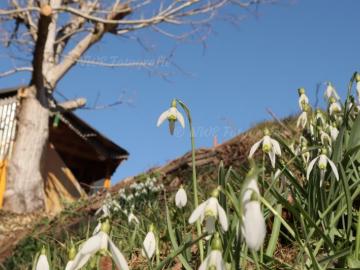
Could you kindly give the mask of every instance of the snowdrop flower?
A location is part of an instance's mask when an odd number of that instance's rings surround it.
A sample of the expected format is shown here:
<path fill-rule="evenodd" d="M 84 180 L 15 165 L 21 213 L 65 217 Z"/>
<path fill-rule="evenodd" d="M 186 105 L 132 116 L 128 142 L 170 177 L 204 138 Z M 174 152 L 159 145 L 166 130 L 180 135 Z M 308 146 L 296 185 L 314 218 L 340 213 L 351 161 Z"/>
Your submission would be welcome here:
<path fill-rule="evenodd" d="M 258 187 L 256 177 L 250 179 L 245 188 L 242 199 L 243 208 L 242 231 L 246 243 L 249 248 L 255 251 L 259 250 L 263 243 L 265 238 L 266 232 L 266 227 L 264 218 L 261 210 L 260 203 L 255 197 L 260 195 L 259 189 Z"/>
<path fill-rule="evenodd" d="M 303 128 L 305 128 L 308 121 L 308 116 L 307 111 L 303 111 L 300 115 L 297 120 L 297 125 L 296 123 L 297 128 L 305 129 Z"/>
<path fill-rule="evenodd" d="M 302 155 L 301 156 L 302 158 L 304 163 L 307 164 L 309 163 L 310 158 L 310 154 L 308 150 L 306 143 L 305 145 L 302 145 L 301 148 Z"/>
<path fill-rule="evenodd" d="M 110 208 L 108 204 L 104 203 L 95 213 L 95 215 L 100 215 L 98 214 L 102 213 L 101 218 L 105 218 L 110 216 L 110 211 L 109 207 Z"/>
<path fill-rule="evenodd" d="M 314 137 L 315 134 L 314 123 L 311 119 L 309 122 L 309 131 L 311 136 Z"/>
<path fill-rule="evenodd" d="M 201 264 L 198 270 L 224 270 L 226 269 L 226 265 L 222 257 L 221 246 L 221 241 L 219 236 L 218 233 L 216 233 L 211 245 L 211 250 L 208 255 Z"/>
<path fill-rule="evenodd" d="M 70 266 L 67 270 L 78 270 L 85 266 L 89 259 L 98 252 L 103 252 L 101 251 L 109 250 L 112 258 L 116 265 L 118 269 L 129 270 L 129 268 L 125 258 L 118 248 L 117 248 L 108 235 L 110 228 L 109 220 L 106 220 L 102 225 L 101 231 L 95 235 L 89 238 L 81 247 Z"/>
<path fill-rule="evenodd" d="M 102 225 L 101 221 L 100 223 L 99 221 L 96 227 L 95 227 L 92 235 L 94 236 L 95 235 L 100 232 Z"/>
<path fill-rule="evenodd" d="M 133 213 L 134 212 L 130 212 L 130 214 L 128 216 L 128 223 L 136 222 L 134 223 L 138 224 L 140 223 L 138 219 Z"/>
<path fill-rule="evenodd" d="M 71 246 L 69 250 L 68 256 L 69 260 L 65 268 L 65 270 L 70 270 L 72 268 L 74 261 L 73 261 L 76 256 L 76 249 L 73 243 L 71 241 Z"/>
<path fill-rule="evenodd" d="M 323 145 L 332 145 L 332 140 L 328 133 L 327 133 L 322 130 L 320 130 L 320 140 Z"/>
<path fill-rule="evenodd" d="M 299 106 L 301 110 L 304 110 L 304 106 L 309 104 L 309 100 L 305 93 L 305 89 L 303 88 L 299 88 L 298 91 L 299 97 L 299 101 L 298 99 Z"/>
<path fill-rule="evenodd" d="M 356 87 L 355 85 L 356 91 L 359 99 L 360 101 L 360 73 L 356 72 L 355 77 Z"/>
<path fill-rule="evenodd" d="M 43 247 L 41 251 L 41 255 L 39 256 L 36 266 L 36 268 L 34 269 L 39 270 L 50 270 L 50 267 L 47 259 L 46 252 L 45 248 Z"/>
<path fill-rule="evenodd" d="M 69 260 L 65 268 L 65 270 L 70 270 L 74 268 L 72 268 L 73 266 L 73 260 Z"/>
<path fill-rule="evenodd" d="M 324 95 L 325 99 L 329 100 L 332 97 L 336 99 L 337 100 L 341 99 L 340 98 L 336 90 L 333 86 L 331 82 L 328 82 L 327 85 L 327 89 L 326 87 L 325 93 Z"/>
<path fill-rule="evenodd" d="M 120 204 L 115 200 L 113 200 L 112 203 L 113 209 L 115 212 L 123 210 L 122 209 L 122 208 Z"/>
<path fill-rule="evenodd" d="M 187 196 L 186 192 L 183 187 L 182 185 L 181 185 L 175 196 L 175 203 L 177 207 L 181 209 L 182 208 L 186 206 L 187 202 Z"/>
<path fill-rule="evenodd" d="M 315 117 L 316 121 L 316 124 L 319 126 L 323 126 L 324 128 L 327 124 L 326 125 L 326 120 L 323 113 L 320 109 L 316 109 Z"/>
<path fill-rule="evenodd" d="M 156 240 L 154 232 L 154 226 L 152 225 L 150 225 L 149 231 L 146 236 L 143 243 L 142 256 L 148 258 L 149 260 L 154 256 L 156 249 Z"/>
<path fill-rule="evenodd" d="M 253 145 L 250 150 L 249 157 L 250 158 L 252 158 L 257 149 L 259 148 L 260 144 L 262 144 L 262 151 L 268 154 L 271 161 L 272 167 L 275 168 L 276 156 L 277 155 L 281 156 L 281 149 L 279 144 L 277 140 L 272 139 L 269 135 L 269 130 L 265 129 L 264 133 L 264 137 Z"/>
<path fill-rule="evenodd" d="M 339 131 L 336 126 L 336 124 L 332 124 L 332 126 L 331 124 L 329 128 L 330 130 L 330 135 L 332 140 L 335 141 L 336 141 L 337 137 L 338 137 Z"/>
<path fill-rule="evenodd" d="M 341 113 L 341 106 L 332 96 L 329 101 L 330 102 L 329 109 L 329 114 L 332 116 L 339 113 L 340 111 Z"/>
<path fill-rule="evenodd" d="M 173 100 L 172 103 L 171 108 L 162 113 L 158 119 L 157 123 L 157 127 L 158 127 L 166 120 L 170 121 L 169 122 L 169 124 L 170 134 L 173 135 L 175 127 L 175 123 L 177 120 L 184 129 L 185 127 L 185 123 L 184 119 L 182 115 L 177 109 L 176 105 L 176 100 Z"/>
<path fill-rule="evenodd" d="M 220 190 L 216 189 L 212 192 L 212 196 L 207 200 L 199 205 L 192 213 L 188 221 L 191 225 L 192 224 L 199 219 L 201 223 L 205 218 L 206 226 L 206 230 L 209 234 L 213 234 L 215 231 L 215 222 L 218 220 L 224 232 L 228 230 L 228 221 L 225 210 L 220 205 L 217 198 Z"/>
<path fill-rule="evenodd" d="M 336 179 L 339 180 L 339 176 L 338 171 L 336 166 L 327 156 L 327 150 L 324 148 L 323 148 L 320 155 L 315 158 L 310 162 L 308 167 L 307 170 L 307 178 L 309 181 L 309 177 L 311 172 L 312 171 L 315 164 L 317 162 L 318 167 L 320 170 L 320 185 L 321 187 L 324 179 L 327 166 L 328 162 L 334 174 Z"/>

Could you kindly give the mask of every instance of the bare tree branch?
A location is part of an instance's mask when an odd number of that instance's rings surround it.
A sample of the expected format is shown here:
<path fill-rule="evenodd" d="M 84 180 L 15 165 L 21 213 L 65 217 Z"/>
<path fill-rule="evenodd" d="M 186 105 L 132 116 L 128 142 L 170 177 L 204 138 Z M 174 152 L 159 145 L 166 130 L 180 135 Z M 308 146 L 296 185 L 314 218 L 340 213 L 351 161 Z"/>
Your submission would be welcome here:
<path fill-rule="evenodd" d="M 40 88 L 42 88 L 44 83 L 43 78 L 44 55 L 47 38 L 49 31 L 49 26 L 51 22 L 51 17 L 52 11 L 51 6 L 47 5 L 42 7 L 40 16 L 38 24 L 39 33 L 37 41 L 35 47 L 33 60 L 32 65 L 33 63 L 33 72 L 31 82 L 31 84 L 35 85 Z"/>
<path fill-rule="evenodd" d="M 112 63 L 101 61 L 83 59 L 79 59 L 75 61 L 78 63 L 84 64 L 88 65 L 91 65 L 109 68 L 117 68 L 130 67 L 145 68 L 154 67 L 162 65 L 164 65 L 168 62 L 165 58 L 161 57 L 156 60 L 147 61 L 147 60 L 140 61 L 122 62 Z"/>
<path fill-rule="evenodd" d="M 0 78 L 3 77 L 9 76 L 19 72 L 24 72 L 24 71 L 28 72 L 32 72 L 33 70 L 33 68 L 31 67 L 18 67 L 14 68 L 10 70 L 3 72 L 0 73 Z"/>
<path fill-rule="evenodd" d="M 58 108 L 59 106 L 62 110 L 69 111 L 73 111 L 77 109 L 82 108 L 85 106 L 87 101 L 86 98 L 79 98 L 72 100 L 68 100 L 64 102 L 58 104 Z"/>

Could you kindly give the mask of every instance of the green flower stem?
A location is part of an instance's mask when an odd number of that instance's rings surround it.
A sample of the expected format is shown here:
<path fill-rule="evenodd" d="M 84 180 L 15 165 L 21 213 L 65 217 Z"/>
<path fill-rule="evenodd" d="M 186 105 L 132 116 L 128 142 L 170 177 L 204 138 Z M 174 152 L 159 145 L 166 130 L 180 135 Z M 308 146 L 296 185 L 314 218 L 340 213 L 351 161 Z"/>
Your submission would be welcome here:
<path fill-rule="evenodd" d="M 162 269 L 176 257 L 180 254 L 185 250 L 190 247 L 194 244 L 200 241 L 208 235 L 209 234 L 205 233 L 191 241 L 188 241 L 183 244 L 177 249 L 175 250 L 159 264 L 157 265 L 156 270 L 160 270 Z"/>
<path fill-rule="evenodd" d="M 265 190 L 265 185 L 264 187 L 265 179 L 265 172 L 266 168 L 265 165 L 266 167 L 265 162 L 265 154 L 263 151 L 262 159 L 262 163 L 263 169 L 262 174 L 261 185 L 261 189 L 264 190 Z"/>
<path fill-rule="evenodd" d="M 260 270 L 259 260 L 256 252 L 255 251 L 251 251 L 254 262 L 256 266 L 256 270 Z"/>
<path fill-rule="evenodd" d="M 189 124 L 191 141 L 192 159 L 192 181 L 193 187 L 194 205 L 195 209 L 199 206 L 198 196 L 197 181 L 195 152 L 195 145 L 194 130 L 193 128 L 191 114 L 189 108 L 182 101 L 177 99 L 176 101 L 177 101 L 184 110 L 186 113 L 188 120 Z M 204 254 L 203 241 L 199 239 L 199 249 L 201 262 L 203 262 L 204 258 Z M 202 234 L 201 226 L 200 221 L 196 222 L 197 231 L 197 235 L 199 238 Z"/>
<path fill-rule="evenodd" d="M 260 201 L 273 213 L 275 217 L 277 217 L 282 224 L 288 231 L 292 237 L 296 239 L 296 235 L 294 231 L 291 227 L 274 208 L 268 203 L 264 197 L 260 196 L 259 197 Z"/>
<path fill-rule="evenodd" d="M 282 209 L 282 205 L 280 204 L 278 204 L 275 209 L 279 216 L 274 216 L 274 221 L 271 236 L 266 250 L 266 254 L 267 256 L 272 257 L 276 248 L 276 245 L 278 241 L 281 225 L 281 221 L 279 217 L 280 215 L 281 217 Z"/>
<path fill-rule="evenodd" d="M 157 236 L 156 238 L 156 264 L 158 265 L 160 262 L 160 255 L 159 244 L 159 240 Z"/>
<path fill-rule="evenodd" d="M 357 226 L 356 235 L 355 253 L 355 258 L 357 261 L 359 257 L 360 245 L 360 209 L 358 212 Z"/>

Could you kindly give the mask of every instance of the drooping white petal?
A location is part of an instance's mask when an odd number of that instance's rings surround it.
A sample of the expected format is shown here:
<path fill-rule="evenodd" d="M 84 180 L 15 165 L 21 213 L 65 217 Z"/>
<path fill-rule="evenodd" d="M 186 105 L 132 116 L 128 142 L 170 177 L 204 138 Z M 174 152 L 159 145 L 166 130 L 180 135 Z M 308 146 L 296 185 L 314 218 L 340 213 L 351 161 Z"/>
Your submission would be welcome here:
<path fill-rule="evenodd" d="M 326 132 L 322 131 L 321 132 L 320 139 L 322 143 L 322 144 L 326 144 L 326 141 L 330 146 L 332 142 L 332 141 L 331 137 Z"/>
<path fill-rule="evenodd" d="M 111 240 L 110 238 L 108 242 L 109 246 L 109 251 L 111 252 L 113 261 L 114 261 L 118 269 L 125 270 L 129 270 L 129 268 L 126 260 L 122 253 L 120 251 Z"/>
<path fill-rule="evenodd" d="M 207 216 L 205 219 L 205 229 L 209 234 L 213 234 L 215 231 L 215 227 L 216 217 L 214 216 Z"/>
<path fill-rule="evenodd" d="M 99 222 L 95 228 L 92 235 L 95 235 L 99 233 L 101 228 L 101 222 Z"/>
<path fill-rule="evenodd" d="M 211 253 L 211 255 L 213 259 L 216 269 L 217 270 L 225 270 L 226 268 L 226 266 L 224 260 L 223 260 L 221 251 L 217 250 L 212 250 Z"/>
<path fill-rule="evenodd" d="M 211 269 L 220 270 L 225 270 L 226 268 L 224 260 L 223 260 L 221 251 L 217 250 L 211 250 L 209 254 L 205 259 L 198 269 L 199 270 L 207 270 Z"/>
<path fill-rule="evenodd" d="M 176 109 L 176 117 L 179 122 L 184 129 L 185 127 L 185 122 L 184 118 L 180 112 Z"/>
<path fill-rule="evenodd" d="M 275 168 L 276 161 L 276 157 L 274 149 L 272 149 L 268 154 L 269 157 L 271 162 L 272 167 Z"/>
<path fill-rule="evenodd" d="M 337 137 L 338 137 L 339 131 L 336 127 L 330 127 L 330 134 L 333 141 L 336 141 Z"/>
<path fill-rule="evenodd" d="M 252 157 L 256 151 L 259 147 L 263 140 L 263 137 L 262 139 L 255 143 L 251 148 L 249 154 L 249 158 L 253 158 Z"/>
<path fill-rule="evenodd" d="M 38 259 L 36 267 L 36 270 L 49 270 L 50 268 L 46 255 L 42 254 L 41 254 Z"/>
<path fill-rule="evenodd" d="M 210 256 L 207 256 L 201 264 L 199 268 L 197 269 L 200 270 L 207 270 L 209 268 Z"/>
<path fill-rule="evenodd" d="M 297 120 L 297 125 L 296 123 L 297 128 L 302 127 L 300 128 L 304 129 L 307 123 L 307 112 L 305 111 L 303 111 L 300 115 Z"/>
<path fill-rule="evenodd" d="M 95 213 L 95 215 L 99 215 L 101 212 L 103 216 L 108 216 L 110 211 L 109 210 L 106 204 L 103 204 L 100 208 L 99 207 Z"/>
<path fill-rule="evenodd" d="M 207 202 L 206 200 L 205 202 L 201 203 L 192 213 L 188 221 L 190 225 L 199 219 L 202 221 L 204 217 L 205 213 L 205 210 Z"/>
<path fill-rule="evenodd" d="M 326 99 L 330 99 L 332 97 L 336 99 L 337 100 L 341 99 L 340 98 L 336 91 L 336 90 L 330 82 L 329 84 L 328 82 L 327 87 L 325 91 L 325 94 L 324 95 Z"/>
<path fill-rule="evenodd" d="M 247 244 L 249 248 L 255 251 L 259 250 L 263 243 L 265 238 L 266 232 L 266 227 L 264 218 L 260 207 L 260 203 L 257 201 L 248 201 L 244 206 L 243 226 L 242 229 L 243 235 Z"/>
<path fill-rule="evenodd" d="M 181 186 L 177 192 L 175 196 L 175 203 L 178 208 L 184 208 L 182 207 L 186 206 L 187 202 L 187 195 L 185 190 Z"/>
<path fill-rule="evenodd" d="M 334 174 L 336 179 L 339 180 L 339 174 L 336 166 L 333 161 L 331 161 L 328 157 L 327 159 L 328 161 Z"/>
<path fill-rule="evenodd" d="M 128 217 L 128 223 L 132 223 L 133 221 L 138 224 L 140 223 L 138 218 L 131 212 Z"/>
<path fill-rule="evenodd" d="M 228 229 L 228 225 L 229 227 L 227 216 L 225 211 L 218 202 L 217 207 L 217 209 L 219 218 L 219 222 L 223 230 L 223 231 L 227 231 Z"/>
<path fill-rule="evenodd" d="M 83 267 L 87 262 L 90 258 L 92 256 L 99 250 L 101 249 L 102 241 L 102 235 L 100 235 L 100 233 L 97 234 L 89 238 L 81 247 L 79 251 L 75 257 L 72 265 L 69 270 L 77 270 Z"/>
<path fill-rule="evenodd" d="M 167 110 L 163 112 L 158 119 L 157 123 L 157 127 L 159 127 L 164 121 L 168 119 L 169 114 L 169 110 Z"/>
<path fill-rule="evenodd" d="M 67 266 L 66 264 L 65 270 L 71 270 L 72 268 L 73 262 L 71 259 L 69 262 L 68 260 Z"/>
<path fill-rule="evenodd" d="M 309 163 L 307 170 L 307 175 L 306 177 L 309 181 L 309 177 L 312 170 L 316 162 L 319 158 L 319 156 L 315 158 Z"/>
<path fill-rule="evenodd" d="M 150 259 L 152 258 L 155 252 L 156 248 L 156 241 L 154 233 L 151 231 L 149 232 L 148 232 L 143 243 L 142 255 Z"/>
<path fill-rule="evenodd" d="M 274 175 L 274 179 L 278 179 L 282 174 L 282 171 L 279 169 L 277 169 Z"/>
<path fill-rule="evenodd" d="M 335 102 L 331 104 L 329 108 L 329 114 L 332 115 L 335 113 L 339 112 L 341 111 L 341 107 L 339 103 L 337 102 Z"/>
<path fill-rule="evenodd" d="M 279 143 L 279 142 L 274 139 L 270 139 L 272 144 L 272 146 L 274 150 L 275 154 L 281 156 L 281 149 Z"/>
<path fill-rule="evenodd" d="M 250 179 L 246 187 L 244 187 L 245 189 L 243 196 L 242 201 L 244 204 L 249 201 L 251 200 L 252 194 L 254 192 L 259 195 L 260 193 L 257 183 L 257 182 L 256 178 Z"/>
<path fill-rule="evenodd" d="M 307 104 L 309 103 L 309 99 L 308 98 L 305 94 L 301 94 L 298 101 L 300 109 L 303 110 L 303 104 Z"/>

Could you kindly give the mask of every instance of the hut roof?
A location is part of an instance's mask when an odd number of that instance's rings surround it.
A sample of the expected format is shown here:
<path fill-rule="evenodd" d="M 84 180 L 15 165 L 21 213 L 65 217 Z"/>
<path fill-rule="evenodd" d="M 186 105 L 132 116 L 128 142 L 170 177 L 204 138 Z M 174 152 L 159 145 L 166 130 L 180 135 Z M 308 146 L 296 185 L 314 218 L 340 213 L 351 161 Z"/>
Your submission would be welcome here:
<path fill-rule="evenodd" d="M 51 117 L 49 125 L 50 129 L 49 136 L 50 143 L 52 143 L 64 162 L 74 174 L 80 183 L 85 184 L 89 184 L 93 182 L 112 175 L 120 163 L 128 158 L 129 153 L 123 148 L 118 145 L 102 134 L 71 111 L 66 111 L 59 114 L 60 122 L 58 126 L 53 125 L 55 114 Z M 20 86 L 15 88 L 10 88 L 0 89 L 0 99 L 15 97 Z"/>

